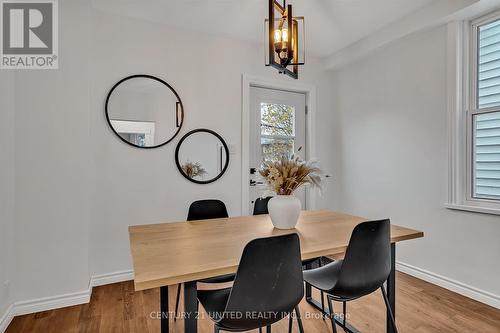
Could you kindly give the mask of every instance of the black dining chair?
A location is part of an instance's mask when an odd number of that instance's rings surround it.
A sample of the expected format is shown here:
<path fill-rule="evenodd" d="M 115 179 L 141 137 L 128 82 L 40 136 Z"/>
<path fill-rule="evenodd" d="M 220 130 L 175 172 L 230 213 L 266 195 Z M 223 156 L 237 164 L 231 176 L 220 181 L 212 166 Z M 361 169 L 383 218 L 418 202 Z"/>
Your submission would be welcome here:
<path fill-rule="evenodd" d="M 206 200 L 202 200 L 194 201 L 190 206 L 188 212 L 187 221 L 201 220 L 221 218 L 225 218 L 229 217 L 225 204 L 221 200 L 211 199 Z"/>
<path fill-rule="evenodd" d="M 303 325 L 300 317 L 299 304 L 304 295 L 300 247 L 300 242 L 297 233 L 288 235 L 257 239 L 251 241 L 244 247 L 232 289 L 228 288 L 216 290 L 198 290 L 198 299 L 215 324 L 214 333 L 221 331 L 238 332 L 267 327 L 267 332 L 271 332 L 271 325 L 295 313 L 299 327 L 299 331 L 303 333 Z"/>
<path fill-rule="evenodd" d="M 260 215 L 269 214 L 268 209 L 268 203 L 272 196 L 267 196 L 269 197 L 262 198 L 260 197 L 255 200 L 254 204 L 253 215 Z"/>
<path fill-rule="evenodd" d="M 397 330 L 392 310 L 390 306 L 384 286 L 384 282 L 388 279 L 391 269 L 390 228 L 390 219 L 360 223 L 354 228 L 343 260 L 337 260 L 320 268 L 304 271 L 304 280 L 316 288 L 323 291 L 327 294 L 328 304 L 333 332 L 336 332 L 335 316 L 332 301 L 343 302 L 343 327 L 346 327 L 346 302 L 365 296 L 380 289 L 395 332 L 397 333 Z"/>
<path fill-rule="evenodd" d="M 223 201 L 210 199 L 211 200 L 202 200 L 194 201 L 190 206 L 188 212 L 187 221 L 204 220 L 220 218 L 225 218 L 229 217 L 229 216 L 225 205 Z M 210 278 L 200 280 L 197 282 L 208 283 L 223 283 L 230 282 L 234 280 L 234 274 L 230 274 L 226 275 Z M 181 284 L 179 284 L 177 290 L 174 321 L 176 321 L 178 312 L 180 298 Z"/>
<path fill-rule="evenodd" d="M 257 198 L 254 203 L 253 215 L 260 215 L 269 214 L 268 207 L 268 203 L 271 198 L 272 200 L 272 196 L 267 196 L 269 197 L 261 198 Z M 313 258 L 311 259 L 301 261 L 303 266 L 308 266 L 312 264 L 316 261 L 320 261 L 319 258 Z"/>
<path fill-rule="evenodd" d="M 267 196 L 269 197 L 260 198 L 262 197 L 257 198 L 254 203 L 253 215 L 258 215 L 269 214 L 268 207 L 268 203 L 272 196 Z M 311 259 L 303 260 L 302 263 L 304 269 L 311 269 L 313 264 L 317 262 L 318 266 L 322 266 L 322 258 L 313 258 Z M 324 295 L 322 291 L 321 293 L 321 302 L 323 311 L 324 313 Z"/>

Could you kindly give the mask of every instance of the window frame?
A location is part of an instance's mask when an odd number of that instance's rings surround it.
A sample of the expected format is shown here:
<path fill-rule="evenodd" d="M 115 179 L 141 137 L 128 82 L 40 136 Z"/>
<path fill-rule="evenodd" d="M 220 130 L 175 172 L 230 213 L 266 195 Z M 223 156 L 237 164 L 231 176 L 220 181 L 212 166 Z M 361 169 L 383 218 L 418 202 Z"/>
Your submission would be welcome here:
<path fill-rule="evenodd" d="M 455 21 L 448 24 L 448 83 L 449 135 L 449 184 L 447 208 L 490 214 L 500 215 L 500 200 L 474 197 L 474 138 L 473 134 L 474 128 L 474 115 L 500 111 L 500 106 L 479 109 L 478 97 L 479 39 L 479 27 L 500 19 L 500 9 L 485 15 L 466 21 Z"/>
<path fill-rule="evenodd" d="M 500 200 L 474 196 L 475 177 L 474 158 L 474 131 L 475 133 L 474 118 L 477 115 L 495 112 L 500 112 L 500 106 L 481 108 L 479 106 L 479 44 L 479 39 L 480 27 L 491 23 L 500 20 L 500 11 L 496 11 L 487 15 L 477 18 L 470 23 L 470 33 L 469 37 L 471 42 L 469 48 L 471 53 L 469 67 L 470 72 L 468 108 L 467 115 L 467 160 L 467 200 L 474 202 L 498 204 L 500 209 Z"/>

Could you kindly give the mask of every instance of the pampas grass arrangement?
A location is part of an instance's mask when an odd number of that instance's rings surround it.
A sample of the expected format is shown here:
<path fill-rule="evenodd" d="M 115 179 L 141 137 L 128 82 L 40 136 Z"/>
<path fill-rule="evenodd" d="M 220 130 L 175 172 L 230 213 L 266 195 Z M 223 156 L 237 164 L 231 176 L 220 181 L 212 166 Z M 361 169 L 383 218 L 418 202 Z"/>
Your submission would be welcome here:
<path fill-rule="evenodd" d="M 202 167 L 201 163 L 197 162 L 186 162 L 185 164 L 181 166 L 182 170 L 188 177 L 192 179 L 198 176 L 203 177 L 208 172 Z"/>
<path fill-rule="evenodd" d="M 279 195 L 291 195 L 299 188 L 304 185 L 312 185 L 310 186 L 321 188 L 322 175 L 322 171 L 317 165 L 317 160 L 305 161 L 295 154 L 290 155 L 292 156 L 284 157 L 276 161 L 267 161 L 263 162 L 262 166 L 259 170 L 259 174 L 263 177 L 270 190 Z M 300 152 L 301 146 L 296 153 Z"/>

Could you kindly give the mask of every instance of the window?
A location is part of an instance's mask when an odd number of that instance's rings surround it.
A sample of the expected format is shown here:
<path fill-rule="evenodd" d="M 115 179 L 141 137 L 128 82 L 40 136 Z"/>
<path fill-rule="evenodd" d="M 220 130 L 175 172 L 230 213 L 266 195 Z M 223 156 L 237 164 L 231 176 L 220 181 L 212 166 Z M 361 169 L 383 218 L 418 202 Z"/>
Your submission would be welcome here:
<path fill-rule="evenodd" d="M 293 154 L 295 143 L 295 108 L 292 106 L 280 104 L 262 103 L 260 108 L 261 124 L 261 142 L 262 156 L 263 160 L 271 160 L 275 161 Z"/>
<path fill-rule="evenodd" d="M 449 40 L 450 54 L 454 57 L 449 59 L 448 69 L 450 122 L 450 183 L 448 208 L 468 210 L 500 215 L 500 11 L 468 22 L 454 22 L 449 24 L 449 36 L 454 38 Z"/>
<path fill-rule="evenodd" d="M 495 15 L 472 22 L 472 51 L 474 56 L 470 57 L 473 61 L 471 67 L 472 73 L 471 77 L 474 81 L 471 85 L 468 131 L 470 136 L 468 155 L 470 155 L 470 171 L 468 175 L 471 179 L 469 191 L 470 198 L 495 201 L 500 201 L 500 15 Z"/>
<path fill-rule="evenodd" d="M 153 122 L 136 121 L 130 120 L 126 120 L 110 119 L 111 123 L 114 129 L 123 139 L 136 145 L 140 147 L 150 146 L 154 146 L 155 132 L 155 123 Z"/>

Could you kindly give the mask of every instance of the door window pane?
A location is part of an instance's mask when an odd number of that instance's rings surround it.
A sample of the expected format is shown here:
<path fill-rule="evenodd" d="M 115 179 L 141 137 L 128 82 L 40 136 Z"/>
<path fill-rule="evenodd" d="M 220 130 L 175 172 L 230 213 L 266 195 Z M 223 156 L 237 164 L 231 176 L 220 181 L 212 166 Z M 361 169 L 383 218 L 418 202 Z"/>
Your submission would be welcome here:
<path fill-rule="evenodd" d="M 261 103 L 260 107 L 261 144 L 261 154 L 263 161 L 276 161 L 284 157 L 287 157 L 294 153 L 295 129 L 295 107 L 283 104 Z"/>
<path fill-rule="evenodd" d="M 289 105 L 265 103 L 261 103 L 261 135 L 295 136 L 295 108 Z"/>
<path fill-rule="evenodd" d="M 261 141 L 262 157 L 264 161 L 277 161 L 284 157 L 290 156 L 294 151 L 294 138 L 287 139 L 277 138 L 273 138 L 261 137 Z"/>
<path fill-rule="evenodd" d="M 473 156 L 474 160 L 473 164 L 474 168 L 473 185 L 473 196 L 477 198 L 496 199 L 500 199 L 500 112 L 492 112 L 488 113 L 478 114 L 474 116 L 474 133 Z"/>

